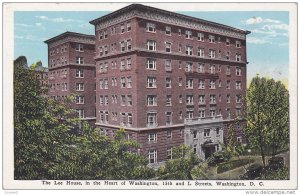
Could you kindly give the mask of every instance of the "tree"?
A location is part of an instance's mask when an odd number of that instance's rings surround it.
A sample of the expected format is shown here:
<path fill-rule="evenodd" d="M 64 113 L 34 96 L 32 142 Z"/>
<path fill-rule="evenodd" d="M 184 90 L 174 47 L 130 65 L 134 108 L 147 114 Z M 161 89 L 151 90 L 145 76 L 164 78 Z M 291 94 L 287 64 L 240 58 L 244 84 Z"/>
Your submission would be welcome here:
<path fill-rule="evenodd" d="M 64 99 L 56 100 L 43 96 L 38 75 L 35 69 L 27 68 L 27 61 L 25 57 L 20 57 L 14 61 L 14 145 L 15 167 L 14 178 L 20 180 L 67 179 L 149 179 L 154 177 L 154 170 L 147 167 L 147 161 L 145 157 L 134 152 L 140 146 L 134 141 L 125 139 L 123 130 L 117 131 L 114 140 L 108 138 L 100 133 L 99 129 L 93 129 L 85 122 L 78 119 L 77 114 L 74 110 L 70 109 L 71 102 L 74 100 L 74 96 L 70 96 Z"/>
<path fill-rule="evenodd" d="M 280 81 L 275 82 L 273 79 L 259 78 L 257 75 L 251 82 L 249 89 L 247 91 L 247 103 L 246 112 L 247 128 L 245 128 L 245 133 L 248 140 L 248 144 L 253 148 L 257 148 L 260 152 L 262 159 L 264 167 L 266 166 L 266 159 L 267 151 L 271 150 L 272 157 L 281 149 L 287 146 L 289 142 L 289 96 L 288 91 Z"/>
<path fill-rule="evenodd" d="M 197 175 L 202 174 L 201 169 L 202 171 L 202 167 L 198 166 L 196 170 L 193 168 L 201 162 L 201 161 L 199 157 L 188 147 L 184 145 L 179 146 L 173 149 L 173 159 L 166 162 L 164 166 L 160 167 L 157 172 L 157 175 L 158 179 L 163 179 L 163 180 L 167 179 L 182 180 L 188 180 L 186 179 L 192 180 L 193 178 L 193 174 Z"/>

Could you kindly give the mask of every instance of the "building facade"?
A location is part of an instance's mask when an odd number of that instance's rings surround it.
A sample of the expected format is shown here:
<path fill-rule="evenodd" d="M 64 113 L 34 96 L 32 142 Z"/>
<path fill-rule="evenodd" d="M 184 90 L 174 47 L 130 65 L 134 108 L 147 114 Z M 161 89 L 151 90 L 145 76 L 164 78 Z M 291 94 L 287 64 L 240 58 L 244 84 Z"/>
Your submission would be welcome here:
<path fill-rule="evenodd" d="M 95 36 L 71 32 L 66 32 L 64 33 L 45 41 L 48 45 L 48 87 L 49 85 L 48 96 L 55 98 L 61 98 L 70 95 L 75 95 L 75 100 L 72 104 L 71 107 L 78 112 L 79 117 L 88 121 L 91 125 L 95 124 L 95 78 L 95 63 L 94 59 L 95 45 Z"/>
<path fill-rule="evenodd" d="M 172 158 L 172 148 L 184 143 L 193 147 L 195 152 L 204 157 L 210 156 L 212 152 L 219 150 L 226 137 L 227 128 L 233 123 L 235 118 L 243 119 L 244 101 L 246 90 L 246 66 L 247 62 L 246 49 L 246 36 L 249 32 L 223 25 L 155 8 L 137 4 L 133 4 L 89 22 L 95 26 L 96 95 L 96 125 L 107 135 L 113 137 L 116 130 L 121 127 L 125 129 L 127 138 L 137 140 L 141 146 L 139 152 L 149 157 L 149 163 L 155 163 Z M 243 124 L 242 119 L 235 133 L 239 141 L 244 141 L 239 130 Z"/>

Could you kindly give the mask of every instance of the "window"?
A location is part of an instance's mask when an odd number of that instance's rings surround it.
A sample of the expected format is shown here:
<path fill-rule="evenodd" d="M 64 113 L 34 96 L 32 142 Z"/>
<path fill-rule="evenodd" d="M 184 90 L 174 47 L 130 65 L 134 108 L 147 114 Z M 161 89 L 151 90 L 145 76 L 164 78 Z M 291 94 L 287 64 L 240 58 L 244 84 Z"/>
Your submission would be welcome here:
<path fill-rule="evenodd" d="M 132 124 L 132 115 L 133 114 L 129 113 L 127 115 L 127 122 L 128 126 L 131 126 Z"/>
<path fill-rule="evenodd" d="M 77 69 L 76 70 L 76 75 L 75 73 L 76 78 L 83 78 L 84 77 L 83 70 Z"/>
<path fill-rule="evenodd" d="M 216 130 L 216 135 L 220 135 L 220 128 L 217 127 Z"/>
<path fill-rule="evenodd" d="M 215 52 L 216 54 L 215 50 L 211 49 L 209 49 L 209 58 L 215 58 Z"/>
<path fill-rule="evenodd" d="M 131 58 L 127 58 L 127 60 L 126 69 L 129 70 L 131 69 Z"/>
<path fill-rule="evenodd" d="M 147 61 L 147 69 L 152 70 L 156 70 L 156 60 L 154 59 L 148 58 Z"/>
<path fill-rule="evenodd" d="M 120 29 L 121 29 L 121 33 L 124 33 L 125 32 L 125 28 L 124 23 L 122 23 Z"/>
<path fill-rule="evenodd" d="M 205 103 L 205 95 L 199 95 L 199 103 L 198 101 L 199 105 L 204 105 Z"/>
<path fill-rule="evenodd" d="M 178 85 L 181 86 L 182 86 L 182 77 L 179 77 L 178 80 Z"/>
<path fill-rule="evenodd" d="M 99 98 L 100 105 L 103 105 L 104 103 L 104 97 L 101 95 Z"/>
<path fill-rule="evenodd" d="M 227 66 L 226 69 L 226 75 L 231 75 L 231 71 L 230 66 Z"/>
<path fill-rule="evenodd" d="M 237 65 L 236 70 L 236 74 L 237 76 L 241 76 L 241 67 L 238 67 Z"/>
<path fill-rule="evenodd" d="M 237 52 L 236 57 L 236 61 L 239 61 L 237 62 L 241 61 L 241 54 L 238 54 Z"/>
<path fill-rule="evenodd" d="M 211 74 L 215 74 L 215 65 L 212 65 L 212 63 L 209 67 L 209 71 Z"/>
<path fill-rule="evenodd" d="M 167 149 L 167 159 L 170 159 L 171 161 L 172 157 L 172 149 L 173 148 L 169 147 Z"/>
<path fill-rule="evenodd" d="M 108 95 L 104 96 L 104 104 L 107 105 L 108 105 L 108 96 L 106 96 Z"/>
<path fill-rule="evenodd" d="M 84 110 L 82 109 L 76 109 L 77 114 L 78 112 L 78 117 L 80 118 L 84 118 Z"/>
<path fill-rule="evenodd" d="M 152 163 L 156 163 L 157 161 L 157 150 L 149 150 L 148 153 L 148 158 L 150 165 Z"/>
<path fill-rule="evenodd" d="M 126 123 L 126 114 L 125 113 L 121 113 L 121 117 L 120 122 L 121 125 L 125 125 Z"/>
<path fill-rule="evenodd" d="M 107 39 L 108 37 L 108 35 L 107 30 L 105 30 L 103 31 L 104 39 Z"/>
<path fill-rule="evenodd" d="M 166 30 L 165 28 L 166 32 L 165 30 L 166 35 L 171 35 L 171 27 L 170 26 L 166 26 Z"/>
<path fill-rule="evenodd" d="M 125 77 L 121 77 L 120 81 L 121 83 L 121 88 L 125 88 L 126 86 L 126 84 Z"/>
<path fill-rule="evenodd" d="M 230 108 L 226 108 L 226 117 L 228 118 L 232 117 L 231 116 Z"/>
<path fill-rule="evenodd" d="M 155 33 L 156 32 L 156 28 L 154 23 L 147 23 L 146 26 L 147 32 L 151 32 Z"/>
<path fill-rule="evenodd" d="M 84 62 L 83 61 L 83 57 L 76 57 L 76 64 L 83 64 Z"/>
<path fill-rule="evenodd" d="M 205 89 L 205 80 L 201 79 L 199 79 L 198 82 L 198 88 L 201 89 Z"/>
<path fill-rule="evenodd" d="M 120 45 L 121 43 L 121 52 L 124 52 L 126 49 L 125 45 L 125 41 L 121 41 Z"/>
<path fill-rule="evenodd" d="M 103 81 L 104 85 L 104 89 L 108 89 L 108 79 L 104 79 Z"/>
<path fill-rule="evenodd" d="M 132 96 L 131 95 L 127 95 L 127 106 L 132 106 Z"/>
<path fill-rule="evenodd" d="M 186 46 L 186 54 L 189 55 L 193 55 L 193 47 L 191 46 Z"/>
<path fill-rule="evenodd" d="M 76 104 L 84 104 L 84 96 L 76 96 Z"/>
<path fill-rule="evenodd" d="M 125 106 L 126 104 L 126 102 L 125 95 L 121 95 L 121 106 Z"/>
<path fill-rule="evenodd" d="M 241 41 L 237 40 L 236 41 L 236 47 L 239 48 L 241 47 Z"/>
<path fill-rule="evenodd" d="M 197 36 L 198 41 L 204 41 L 204 33 L 198 33 Z"/>
<path fill-rule="evenodd" d="M 227 94 L 227 97 L 226 102 L 229 103 L 230 103 L 230 94 Z"/>
<path fill-rule="evenodd" d="M 153 112 L 149 112 L 151 113 L 147 113 L 147 126 L 149 127 L 153 127 L 157 125 L 157 121 L 156 123 L 157 119 L 157 114 Z"/>
<path fill-rule="evenodd" d="M 107 55 L 108 53 L 108 46 L 106 46 L 108 45 L 104 46 L 104 54 Z"/>
<path fill-rule="evenodd" d="M 193 89 L 193 79 L 187 79 L 186 82 L 186 88 L 189 89 Z"/>
<path fill-rule="evenodd" d="M 192 135 L 193 133 L 193 139 L 197 139 L 197 131 L 193 131 Z"/>
<path fill-rule="evenodd" d="M 166 98 L 166 106 L 171 106 L 172 104 L 172 96 L 171 95 L 167 95 Z"/>
<path fill-rule="evenodd" d="M 210 115 L 211 117 L 215 117 L 216 116 L 216 112 L 215 109 L 211 109 L 210 111 Z"/>
<path fill-rule="evenodd" d="M 127 26 L 126 24 L 127 28 L 127 32 L 131 31 L 131 22 L 127 22 Z"/>
<path fill-rule="evenodd" d="M 166 112 L 166 125 L 171 125 L 172 123 L 172 112 Z M 170 138 L 172 137 L 172 133 L 169 129 L 169 131 L 167 131 L 167 137 Z"/>
<path fill-rule="evenodd" d="M 215 104 L 216 102 L 216 96 L 214 95 L 210 95 L 210 104 Z"/>
<path fill-rule="evenodd" d="M 213 35 L 209 35 L 209 42 L 211 43 L 215 43 L 215 36 Z"/>
<path fill-rule="evenodd" d="M 100 31 L 99 34 L 99 38 L 101 41 L 104 37 L 103 34 L 104 36 L 103 31 Z"/>
<path fill-rule="evenodd" d="M 131 88 L 132 86 L 132 81 L 131 77 L 127 77 L 127 88 Z"/>
<path fill-rule="evenodd" d="M 222 87 L 222 80 L 219 80 L 218 84 L 219 82 L 218 86 L 219 88 Z"/>
<path fill-rule="evenodd" d="M 156 88 L 156 77 L 147 77 L 147 87 L 150 88 Z"/>
<path fill-rule="evenodd" d="M 185 113 L 187 114 L 187 119 L 192 119 L 193 117 L 193 110 L 189 110 Z"/>
<path fill-rule="evenodd" d="M 230 89 L 230 80 L 227 80 L 226 85 L 226 89 Z"/>
<path fill-rule="evenodd" d="M 215 89 L 216 88 L 215 85 L 215 81 L 214 80 L 210 80 L 210 89 Z"/>
<path fill-rule="evenodd" d="M 236 115 L 237 117 L 241 116 L 241 108 L 236 108 Z"/>
<path fill-rule="evenodd" d="M 192 31 L 186 30 L 185 33 L 187 39 L 192 39 Z"/>
<path fill-rule="evenodd" d="M 188 72 L 193 72 L 193 64 L 191 62 L 187 62 L 186 64 L 185 71 Z"/>
<path fill-rule="evenodd" d="M 178 29 L 178 35 L 181 36 L 182 32 L 181 33 L 181 29 Z"/>
<path fill-rule="evenodd" d="M 226 46 L 229 46 L 230 44 L 230 39 L 228 38 L 226 38 Z"/>
<path fill-rule="evenodd" d="M 62 86 L 62 91 L 67 91 L 67 83 L 63 83 Z"/>
<path fill-rule="evenodd" d="M 210 129 L 204 129 L 204 137 L 209 137 L 210 135 Z"/>
<path fill-rule="evenodd" d="M 126 43 L 127 47 L 127 51 L 130 51 L 131 49 L 131 39 L 128 39 Z"/>
<path fill-rule="evenodd" d="M 200 73 L 204 73 L 204 64 L 202 63 L 198 63 L 197 68 L 197 72 Z"/>
<path fill-rule="evenodd" d="M 226 59 L 229 60 L 230 59 L 229 55 L 230 57 L 230 52 L 227 52 L 226 55 Z"/>
<path fill-rule="evenodd" d="M 75 85 L 76 87 L 76 91 L 84 91 L 84 83 L 77 83 Z"/>
<path fill-rule="evenodd" d="M 165 44 L 166 46 L 166 52 L 171 53 L 171 43 L 166 42 Z"/>
<path fill-rule="evenodd" d="M 182 95 L 179 95 L 179 103 L 181 104 L 183 102 Z"/>
<path fill-rule="evenodd" d="M 147 106 L 157 106 L 156 95 L 148 95 L 147 98 Z"/>
<path fill-rule="evenodd" d="M 148 136 L 148 141 L 151 142 L 156 142 L 157 138 L 157 134 L 155 133 L 149 133 Z"/>
<path fill-rule="evenodd" d="M 171 88 L 171 78 L 167 77 L 166 80 L 166 88 Z"/>
<path fill-rule="evenodd" d="M 186 98 L 186 104 L 189 105 L 193 105 L 193 95 L 187 95 Z"/>
<path fill-rule="evenodd" d="M 113 26 L 111 29 L 111 33 L 112 35 L 116 34 L 116 26 Z"/>
<path fill-rule="evenodd" d="M 236 81 L 236 89 L 240 90 L 241 88 L 241 81 Z"/>
<path fill-rule="evenodd" d="M 205 116 L 205 110 L 199 110 L 199 116 L 200 118 L 204 118 Z"/>
<path fill-rule="evenodd" d="M 182 115 L 182 111 L 180 111 L 179 114 L 179 119 L 182 120 L 183 116 Z"/>
<path fill-rule="evenodd" d="M 239 94 L 237 95 L 236 96 L 236 103 L 241 103 L 241 95 Z"/>
<path fill-rule="evenodd" d="M 165 70 L 168 71 L 172 71 L 171 62 L 171 60 L 165 60 Z"/>
<path fill-rule="evenodd" d="M 76 44 L 76 46 L 75 50 L 78 51 L 83 51 L 83 45 L 81 44 Z"/>
<path fill-rule="evenodd" d="M 198 47 L 197 55 L 200 57 L 204 57 L 204 48 L 200 48 Z"/>
<path fill-rule="evenodd" d="M 179 52 L 182 52 L 182 46 L 183 45 L 179 44 L 178 49 Z"/>
<path fill-rule="evenodd" d="M 156 51 L 156 41 L 150 40 L 148 40 L 147 43 L 147 49 L 150 51 Z"/>

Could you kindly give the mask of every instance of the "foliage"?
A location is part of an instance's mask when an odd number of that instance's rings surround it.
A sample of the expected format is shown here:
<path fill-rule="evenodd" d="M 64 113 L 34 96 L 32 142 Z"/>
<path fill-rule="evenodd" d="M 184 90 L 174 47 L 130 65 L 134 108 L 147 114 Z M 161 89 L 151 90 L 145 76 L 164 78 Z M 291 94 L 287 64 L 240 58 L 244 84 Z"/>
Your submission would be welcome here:
<path fill-rule="evenodd" d="M 160 179 L 164 180 L 168 179 L 185 180 L 192 180 L 193 178 L 192 173 L 193 168 L 201 162 L 200 158 L 188 147 L 183 145 L 180 146 L 174 149 L 174 156 L 172 156 L 176 159 L 168 160 L 165 164 L 165 165 L 159 168 L 157 172 L 157 178 Z M 195 170 L 193 172 L 194 173 L 197 171 L 199 172 L 199 170 Z M 200 169 L 201 167 L 197 168 Z"/>
<path fill-rule="evenodd" d="M 232 156 L 229 151 L 225 149 L 227 148 L 223 148 L 223 150 L 216 152 L 210 157 L 207 160 L 208 165 L 210 166 L 214 166 L 220 163 L 229 161 Z"/>
<path fill-rule="evenodd" d="M 271 148 L 273 157 L 277 152 L 277 151 L 287 146 L 289 142 L 289 95 L 287 90 L 284 86 L 280 81 L 275 82 L 273 79 L 259 78 L 258 76 L 253 79 L 247 92 L 247 110 L 246 112 L 247 128 L 245 128 L 245 133 L 249 144 L 251 148 L 259 149 L 262 159 L 265 168 L 266 162 L 265 163 L 266 150 L 267 148 Z"/>
<path fill-rule="evenodd" d="M 288 180 L 289 178 L 289 169 L 287 167 L 283 167 L 277 170 L 267 171 L 264 175 L 263 173 L 262 179 L 267 180 Z"/>
<path fill-rule="evenodd" d="M 234 169 L 250 163 L 253 163 L 254 161 L 254 159 L 250 158 L 252 159 L 240 159 L 234 160 L 227 162 L 219 164 L 217 168 L 217 172 L 218 174 L 221 173 L 226 172 L 226 171 Z"/>
<path fill-rule="evenodd" d="M 38 76 L 35 70 L 24 68 L 27 63 L 25 57 L 21 57 L 14 61 L 14 149 L 15 169 L 14 178 L 20 180 L 65 179 L 148 179 L 154 177 L 154 170 L 147 167 L 147 160 L 142 156 L 134 152 L 139 147 L 137 143 L 131 140 L 125 140 L 124 131 L 120 130 L 116 133 L 115 140 L 110 139 L 102 135 L 97 129 L 93 129 L 85 122 L 78 119 L 76 112 L 70 108 L 70 104 L 73 100 L 72 96 L 66 98 L 62 100 L 54 100 L 41 95 L 42 93 L 39 85 Z"/>
<path fill-rule="evenodd" d="M 203 162 L 193 168 L 191 171 L 191 175 L 194 180 L 207 180 L 209 179 L 208 174 L 208 166 L 206 162 Z"/>

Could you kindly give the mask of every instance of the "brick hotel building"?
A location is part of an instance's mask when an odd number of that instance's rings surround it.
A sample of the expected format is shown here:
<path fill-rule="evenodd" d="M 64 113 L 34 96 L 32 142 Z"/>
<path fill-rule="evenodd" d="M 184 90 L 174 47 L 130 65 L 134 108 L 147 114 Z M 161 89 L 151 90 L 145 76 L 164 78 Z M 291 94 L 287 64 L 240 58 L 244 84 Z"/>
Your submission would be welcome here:
<path fill-rule="evenodd" d="M 113 137 L 116 130 L 121 127 L 125 129 L 127 138 L 137 140 L 140 144 L 139 152 L 149 157 L 149 163 L 156 163 L 172 158 L 172 148 L 184 143 L 192 147 L 195 152 L 205 159 L 220 148 L 220 143 L 224 143 L 228 126 L 234 122 L 234 118 L 239 117 L 241 122 L 234 126 L 236 141 L 245 142 L 240 130 L 244 124 L 242 119 L 246 89 L 246 36 L 249 32 L 224 25 L 139 4 L 133 4 L 89 22 L 95 26 L 95 37 L 84 35 L 79 35 L 88 41 L 79 43 L 88 45 L 91 50 L 78 51 L 76 44 L 79 42 L 65 43 L 70 50 L 66 53 L 71 54 L 67 65 L 53 66 L 51 59 L 61 58 L 62 35 L 48 40 L 49 50 L 49 82 L 64 83 L 63 79 L 57 76 L 51 81 L 51 72 L 60 72 L 67 68 L 70 90 L 75 88 L 76 83 L 79 83 L 76 72 L 78 68 L 83 68 L 85 74 L 81 81 L 87 81 L 84 85 L 84 94 L 95 93 L 96 97 L 96 104 L 91 97 L 85 95 L 84 103 L 90 105 L 85 107 L 76 107 L 76 109 L 84 109 L 85 116 L 96 116 L 96 126 L 107 136 Z M 88 64 L 78 64 L 76 59 L 82 55 L 91 62 L 83 61 Z M 96 79 L 92 76 L 96 67 Z M 93 91 L 94 81 L 96 85 L 95 92 Z M 54 90 L 52 94 L 59 93 Z"/>
<path fill-rule="evenodd" d="M 48 66 L 49 70 L 48 75 L 48 87 L 49 85 L 48 96 L 55 98 L 60 98 L 72 94 L 76 95 L 75 102 L 70 106 L 78 112 L 80 118 L 88 121 L 91 125 L 95 125 L 95 78 L 95 62 L 93 58 L 95 50 L 95 35 L 88 35 L 71 32 L 66 32 L 64 33 L 45 41 L 48 45 Z"/>

